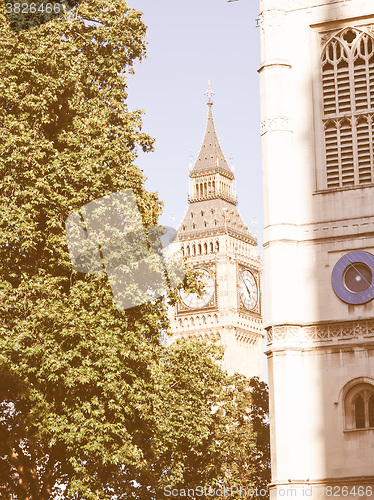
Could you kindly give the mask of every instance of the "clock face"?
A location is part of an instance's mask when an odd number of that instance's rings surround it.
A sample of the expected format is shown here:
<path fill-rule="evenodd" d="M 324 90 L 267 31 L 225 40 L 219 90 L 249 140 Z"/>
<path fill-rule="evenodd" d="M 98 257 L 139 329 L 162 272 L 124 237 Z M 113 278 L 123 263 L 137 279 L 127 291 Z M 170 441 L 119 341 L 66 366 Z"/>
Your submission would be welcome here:
<path fill-rule="evenodd" d="M 374 273 L 374 256 L 368 252 L 362 251 L 356 251 L 348 253 L 339 259 L 332 272 L 331 280 L 334 291 L 339 298 L 343 301 L 350 304 L 364 304 L 374 298 L 374 283 L 373 279 Z"/>
<path fill-rule="evenodd" d="M 215 285 L 213 276 L 212 278 L 207 270 L 199 269 L 202 274 L 202 281 L 204 285 L 204 293 L 200 296 L 196 293 L 191 293 L 189 294 L 182 290 L 181 290 L 180 294 L 183 302 L 187 307 L 197 309 L 206 306 L 211 300 L 214 294 Z"/>
<path fill-rule="evenodd" d="M 239 282 L 239 292 L 241 300 L 244 306 L 249 310 L 254 309 L 257 303 L 258 299 L 258 288 L 257 283 L 252 273 L 247 270 L 245 270 L 240 273 Z"/>

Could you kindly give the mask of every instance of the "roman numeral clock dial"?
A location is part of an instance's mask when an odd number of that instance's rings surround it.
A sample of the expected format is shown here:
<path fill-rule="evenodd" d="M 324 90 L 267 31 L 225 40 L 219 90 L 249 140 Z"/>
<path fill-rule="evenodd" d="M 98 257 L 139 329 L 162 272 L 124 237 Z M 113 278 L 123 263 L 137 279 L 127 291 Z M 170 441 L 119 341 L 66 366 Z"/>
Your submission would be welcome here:
<path fill-rule="evenodd" d="M 256 306 L 258 299 L 258 286 L 255 278 L 252 273 L 248 270 L 244 270 L 240 273 L 239 280 L 239 292 L 240 298 L 245 308 L 249 310 L 253 310 Z"/>
<path fill-rule="evenodd" d="M 204 285 L 204 292 L 201 296 L 195 293 L 188 294 L 182 290 L 180 293 L 183 302 L 186 307 L 193 309 L 198 309 L 207 306 L 210 302 L 214 295 L 215 285 L 214 279 L 207 270 L 199 269 L 202 274 L 202 281 Z"/>

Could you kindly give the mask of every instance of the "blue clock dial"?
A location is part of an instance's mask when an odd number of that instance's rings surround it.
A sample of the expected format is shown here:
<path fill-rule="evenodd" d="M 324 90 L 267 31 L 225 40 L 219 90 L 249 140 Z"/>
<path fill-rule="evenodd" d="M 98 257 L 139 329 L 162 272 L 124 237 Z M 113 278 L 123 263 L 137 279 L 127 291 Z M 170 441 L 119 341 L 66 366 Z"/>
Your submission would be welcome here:
<path fill-rule="evenodd" d="M 331 278 L 333 290 L 339 298 L 343 301 L 350 304 L 363 304 L 368 302 L 374 298 L 374 255 L 368 252 L 362 251 L 354 251 L 347 254 L 340 258 L 334 267 Z"/>

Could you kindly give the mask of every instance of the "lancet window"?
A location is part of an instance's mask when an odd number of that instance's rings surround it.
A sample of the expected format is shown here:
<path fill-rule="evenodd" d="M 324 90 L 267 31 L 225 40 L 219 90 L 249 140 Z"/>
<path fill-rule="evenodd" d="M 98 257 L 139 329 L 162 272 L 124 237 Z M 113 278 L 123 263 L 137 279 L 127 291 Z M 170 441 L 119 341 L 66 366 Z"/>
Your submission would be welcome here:
<path fill-rule="evenodd" d="M 374 165 L 373 150 L 374 120 L 374 40 L 372 36 L 365 32 L 352 28 L 347 28 L 330 40 L 323 51 L 322 60 L 323 119 L 324 127 L 326 173 L 326 188 L 336 188 L 363 185 L 374 181 L 373 170 Z"/>
<path fill-rule="evenodd" d="M 374 428 L 374 385 L 365 382 L 353 385 L 347 393 L 345 399 L 345 428 L 350 430 Z"/>

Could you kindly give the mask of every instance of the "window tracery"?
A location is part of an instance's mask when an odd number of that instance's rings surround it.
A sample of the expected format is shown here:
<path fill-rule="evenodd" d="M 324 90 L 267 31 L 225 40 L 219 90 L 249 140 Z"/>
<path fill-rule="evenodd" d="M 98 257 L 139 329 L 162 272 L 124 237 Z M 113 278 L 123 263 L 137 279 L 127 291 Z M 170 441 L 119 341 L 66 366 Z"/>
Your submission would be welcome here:
<path fill-rule="evenodd" d="M 374 86 L 374 40 L 368 33 L 352 28 L 347 28 L 332 38 L 325 47 L 322 56 L 323 121 L 324 125 L 326 169 L 326 180 L 327 188 L 347 187 L 373 182 L 373 152 Z"/>
<path fill-rule="evenodd" d="M 344 398 L 345 424 L 345 428 L 348 430 L 356 430 L 374 428 L 374 381 L 372 383 L 364 379 L 365 380 L 357 380 L 356 383 L 350 383 Z"/>

